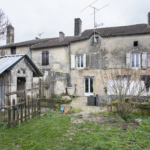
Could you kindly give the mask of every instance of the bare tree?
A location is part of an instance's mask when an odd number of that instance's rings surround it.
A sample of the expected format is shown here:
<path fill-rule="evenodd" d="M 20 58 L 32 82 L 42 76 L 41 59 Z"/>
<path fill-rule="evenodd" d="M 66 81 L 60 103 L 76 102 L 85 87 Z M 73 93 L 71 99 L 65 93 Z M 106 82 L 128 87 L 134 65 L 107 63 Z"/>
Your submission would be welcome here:
<path fill-rule="evenodd" d="M 115 105 L 117 106 L 117 110 L 118 114 L 122 116 L 122 118 L 126 119 L 126 115 L 132 112 L 134 108 L 138 106 L 138 104 L 137 102 L 142 100 L 142 99 L 147 97 L 150 94 L 149 90 L 150 84 L 150 78 L 148 74 L 147 75 L 148 71 L 145 71 L 145 75 L 140 75 L 142 74 L 140 69 L 136 70 L 137 69 L 128 69 L 130 70 L 122 69 L 110 69 L 112 70 L 107 73 L 105 72 L 101 72 L 101 76 L 102 82 L 105 92 L 111 99 L 111 100 L 115 101 Z"/>
<path fill-rule="evenodd" d="M 1 41 L 4 37 L 5 38 L 7 27 L 10 23 L 4 12 L 3 13 L 2 9 L 0 9 L 0 39 Z"/>

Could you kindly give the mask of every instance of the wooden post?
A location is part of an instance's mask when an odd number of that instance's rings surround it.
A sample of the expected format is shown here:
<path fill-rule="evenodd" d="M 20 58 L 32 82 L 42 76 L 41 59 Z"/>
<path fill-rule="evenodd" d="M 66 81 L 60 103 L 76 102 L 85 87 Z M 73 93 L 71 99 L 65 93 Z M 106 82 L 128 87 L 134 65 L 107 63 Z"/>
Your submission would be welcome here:
<path fill-rule="evenodd" d="M 13 125 L 16 126 L 15 117 L 15 106 L 13 106 Z M 13 105 L 15 105 L 15 99 L 13 99 Z"/>
<path fill-rule="evenodd" d="M 40 104 L 41 94 L 41 88 L 42 90 L 41 85 L 41 77 L 39 80 L 39 93 L 38 106 L 38 114 L 40 118 L 41 108 Z"/>
<path fill-rule="evenodd" d="M 34 117 L 33 110 L 33 106 L 34 108 L 33 103 L 33 96 L 32 98 L 32 118 Z"/>
<path fill-rule="evenodd" d="M 27 93 L 25 89 L 24 96 L 24 103 L 25 101 L 24 108 L 25 120 L 26 122 L 27 118 L 26 110 L 27 106 L 26 108 L 27 104 Z"/>
<path fill-rule="evenodd" d="M 9 106 L 8 111 L 8 128 L 10 128 L 11 124 L 11 108 L 9 107 L 10 105 L 10 100 L 8 99 L 7 98 L 8 102 L 8 108 Z"/>
<path fill-rule="evenodd" d="M 36 116 L 36 99 L 34 99 L 34 116 Z"/>
<path fill-rule="evenodd" d="M 19 105 L 17 105 L 17 125 L 19 125 Z"/>
<path fill-rule="evenodd" d="M 30 101 L 29 103 L 30 99 L 30 96 L 28 99 L 29 101 L 28 102 L 28 119 L 30 119 Z"/>
<path fill-rule="evenodd" d="M 41 106 L 40 101 L 41 99 L 39 97 L 38 102 L 38 114 L 40 118 L 41 110 Z"/>
<path fill-rule="evenodd" d="M 41 98 L 41 79 L 39 79 L 39 98 Z"/>
<path fill-rule="evenodd" d="M 21 123 L 23 123 L 23 104 L 21 104 L 21 118 Z M 21 99 L 21 103 L 23 102 L 22 97 Z"/>

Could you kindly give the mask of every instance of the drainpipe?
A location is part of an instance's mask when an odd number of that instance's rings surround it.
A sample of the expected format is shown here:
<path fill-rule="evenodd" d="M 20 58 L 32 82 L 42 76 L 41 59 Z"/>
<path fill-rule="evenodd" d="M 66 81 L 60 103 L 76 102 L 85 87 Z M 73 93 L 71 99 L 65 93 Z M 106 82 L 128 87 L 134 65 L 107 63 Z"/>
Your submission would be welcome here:
<path fill-rule="evenodd" d="M 29 49 L 31 57 L 31 61 L 32 59 L 32 50 L 30 49 L 30 45 L 28 44 Z"/>
<path fill-rule="evenodd" d="M 69 40 L 69 69 L 70 79 L 69 83 L 70 81 L 70 86 L 71 84 L 71 42 Z"/>

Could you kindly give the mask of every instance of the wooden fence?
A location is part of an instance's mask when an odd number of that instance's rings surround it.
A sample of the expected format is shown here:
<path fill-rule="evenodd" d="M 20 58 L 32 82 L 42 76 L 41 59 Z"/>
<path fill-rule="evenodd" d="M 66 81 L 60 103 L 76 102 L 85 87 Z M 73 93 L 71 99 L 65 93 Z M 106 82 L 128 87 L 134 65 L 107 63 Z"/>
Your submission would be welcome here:
<path fill-rule="evenodd" d="M 36 116 L 40 116 L 41 108 L 40 102 L 41 94 L 41 82 L 40 80 L 40 84 L 39 88 L 28 89 L 26 90 L 22 90 L 10 93 L 5 93 L 6 97 L 5 102 L 5 104 L 1 105 L 0 106 L 0 126 L 5 125 L 7 125 L 9 129 L 11 125 L 15 126 L 26 121 L 31 118 L 34 118 Z M 11 105 L 10 101 L 10 96 L 15 94 L 22 94 L 23 96 L 19 98 L 18 97 L 16 101 L 14 98 Z M 31 92 L 35 90 L 39 90 L 38 98 L 37 96 L 33 96 L 33 94 L 30 96 L 27 95 L 28 92 Z M 5 105 L 6 103 L 8 105 Z"/>

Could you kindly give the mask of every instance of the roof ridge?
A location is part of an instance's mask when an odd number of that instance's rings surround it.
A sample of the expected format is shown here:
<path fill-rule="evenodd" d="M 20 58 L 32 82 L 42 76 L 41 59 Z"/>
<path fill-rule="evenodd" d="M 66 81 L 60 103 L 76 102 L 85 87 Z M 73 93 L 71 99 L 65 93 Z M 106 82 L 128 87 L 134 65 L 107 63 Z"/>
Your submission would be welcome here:
<path fill-rule="evenodd" d="M 139 25 L 148 25 L 145 23 L 142 23 L 140 24 L 127 25 L 121 26 L 107 27 L 104 27 L 98 28 L 95 30 L 99 29 L 103 29 L 107 28 L 105 29 L 110 28 L 117 28 L 126 27 Z M 85 31 L 93 30 L 95 29 L 87 29 L 82 32 L 83 33 Z"/>

